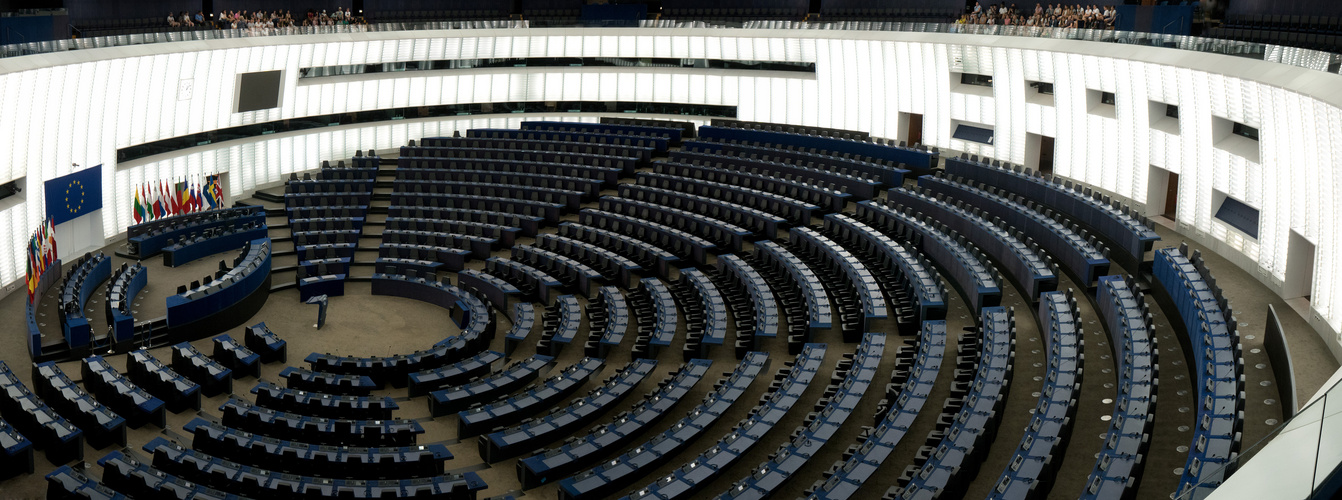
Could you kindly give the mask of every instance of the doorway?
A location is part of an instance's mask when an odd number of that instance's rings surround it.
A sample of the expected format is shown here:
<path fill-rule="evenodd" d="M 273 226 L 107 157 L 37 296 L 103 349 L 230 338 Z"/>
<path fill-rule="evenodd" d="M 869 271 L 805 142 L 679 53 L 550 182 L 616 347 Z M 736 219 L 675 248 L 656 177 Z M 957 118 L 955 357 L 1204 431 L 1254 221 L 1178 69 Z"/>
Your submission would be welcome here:
<path fill-rule="evenodd" d="M 918 113 L 907 113 L 899 112 L 900 140 L 906 142 L 908 146 L 912 147 L 913 145 L 921 143 L 922 139 L 923 123 L 923 115 Z"/>
<path fill-rule="evenodd" d="M 1179 174 L 1175 173 L 1151 164 L 1148 173 L 1147 201 L 1146 203 L 1145 216 L 1160 216 L 1175 221 L 1177 212 Z"/>
<path fill-rule="evenodd" d="M 1054 148 L 1054 138 L 1047 136 L 1041 136 L 1038 156 L 1039 162 L 1037 168 L 1042 174 L 1051 175 L 1053 170 Z"/>
<path fill-rule="evenodd" d="M 1165 198 L 1164 209 L 1161 215 L 1173 220 L 1177 212 L 1178 189 L 1179 183 L 1179 174 L 1171 172 L 1168 176 Z"/>
<path fill-rule="evenodd" d="M 1294 229 L 1290 229 L 1289 233 L 1286 271 L 1282 291 L 1283 298 L 1288 299 L 1303 297 L 1308 301 L 1312 286 L 1315 256 L 1315 244 L 1306 238 Z"/>
<path fill-rule="evenodd" d="M 1030 168 L 1037 170 L 1042 174 L 1051 174 L 1053 169 L 1054 145 L 1054 138 L 1037 134 L 1027 133 L 1026 137 L 1024 166 Z"/>

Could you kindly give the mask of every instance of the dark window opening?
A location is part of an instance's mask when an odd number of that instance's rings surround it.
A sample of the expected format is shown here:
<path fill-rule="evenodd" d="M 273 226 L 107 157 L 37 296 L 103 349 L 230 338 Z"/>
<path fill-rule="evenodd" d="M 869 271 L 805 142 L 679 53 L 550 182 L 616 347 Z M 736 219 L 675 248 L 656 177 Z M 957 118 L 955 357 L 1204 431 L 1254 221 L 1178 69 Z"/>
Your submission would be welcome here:
<path fill-rule="evenodd" d="M 1101 94 L 1100 103 L 1110 105 L 1115 105 L 1115 97 L 1114 93 L 1110 92 L 1102 92 Z"/>
<path fill-rule="evenodd" d="M 1050 95 L 1054 95 L 1054 88 L 1052 83 L 1040 82 L 1031 82 L 1029 87 L 1036 89 L 1037 93 L 1041 94 Z"/>
<path fill-rule="evenodd" d="M 1234 134 L 1251 139 L 1255 141 L 1259 141 L 1259 129 L 1239 123 L 1234 123 L 1233 132 Z"/>
<path fill-rule="evenodd" d="M 21 188 L 19 186 L 19 181 L 17 180 L 0 185 L 0 200 L 4 200 L 21 192 Z"/>
<path fill-rule="evenodd" d="M 1176 119 L 1180 118 L 1179 117 L 1179 110 L 1178 106 L 1174 105 L 1167 104 L 1165 111 L 1165 116 Z"/>
<path fill-rule="evenodd" d="M 991 75 L 984 75 L 968 73 L 961 73 L 961 84 L 991 87 L 993 86 Z"/>

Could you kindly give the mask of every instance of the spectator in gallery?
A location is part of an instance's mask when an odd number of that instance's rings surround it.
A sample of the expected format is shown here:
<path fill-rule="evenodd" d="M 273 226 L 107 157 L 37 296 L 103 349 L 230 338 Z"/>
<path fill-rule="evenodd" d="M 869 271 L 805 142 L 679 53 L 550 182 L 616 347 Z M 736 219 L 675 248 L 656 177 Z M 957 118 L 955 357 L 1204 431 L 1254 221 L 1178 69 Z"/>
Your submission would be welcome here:
<path fill-rule="evenodd" d="M 191 19 L 190 14 L 186 11 L 182 11 L 182 12 L 179 18 L 181 24 L 187 27 L 194 27 L 195 25 Z"/>
<path fill-rule="evenodd" d="M 167 16 L 167 21 L 168 25 L 172 27 L 176 27 L 181 25 L 170 11 Z"/>
<path fill-rule="evenodd" d="M 198 11 L 194 17 L 195 24 L 200 25 L 204 25 L 205 21 L 203 11 Z"/>

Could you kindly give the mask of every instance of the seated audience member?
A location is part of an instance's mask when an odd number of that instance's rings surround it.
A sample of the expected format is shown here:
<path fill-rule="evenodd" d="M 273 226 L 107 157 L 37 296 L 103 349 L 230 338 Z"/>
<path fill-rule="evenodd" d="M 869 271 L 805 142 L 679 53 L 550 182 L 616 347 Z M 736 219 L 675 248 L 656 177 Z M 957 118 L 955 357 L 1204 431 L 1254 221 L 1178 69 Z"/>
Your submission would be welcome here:
<path fill-rule="evenodd" d="M 167 16 L 167 21 L 168 25 L 172 27 L 176 27 L 180 25 L 180 24 L 171 12 Z"/>

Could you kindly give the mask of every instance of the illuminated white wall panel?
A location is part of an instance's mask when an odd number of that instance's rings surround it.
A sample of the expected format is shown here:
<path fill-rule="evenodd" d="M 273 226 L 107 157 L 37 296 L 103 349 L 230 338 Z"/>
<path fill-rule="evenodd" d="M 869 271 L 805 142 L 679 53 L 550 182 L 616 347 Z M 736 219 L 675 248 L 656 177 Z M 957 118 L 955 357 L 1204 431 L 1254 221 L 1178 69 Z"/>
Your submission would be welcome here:
<path fill-rule="evenodd" d="M 1333 276 L 1342 256 L 1337 230 L 1342 120 L 1342 98 L 1335 92 L 1338 76 L 1260 61 L 1156 48 L 1044 39 L 911 33 L 678 29 L 531 29 L 353 34 L 237 39 L 102 49 L 0 60 L 0 147 L 10 160 L 0 164 L 0 183 L 27 176 L 26 201 L 0 212 L 0 223 L 14 228 L 0 252 L 0 282 L 14 284 L 23 270 L 22 241 L 42 217 L 41 181 L 71 172 L 70 163 L 104 164 L 104 236 L 113 237 L 129 223 L 128 190 L 144 180 L 229 171 L 232 193 L 242 193 L 360 149 L 394 147 L 409 139 L 480 126 L 512 127 L 523 117 L 402 122 L 324 129 L 308 133 L 207 146 L 118 167 L 116 149 L 172 137 L 260 122 L 393 107 L 510 101 L 612 100 L 677 102 L 736 106 L 741 119 L 863 130 L 879 137 L 899 137 L 899 112 L 923 114 L 925 145 L 968 149 L 1019 164 L 1028 157 L 1026 133 L 1055 137 L 1055 172 L 1141 205 L 1146 202 L 1149 165 L 1180 173 L 1178 222 L 1186 235 L 1212 247 L 1278 290 L 1285 275 L 1289 231 L 1298 231 L 1317 245 L 1311 323 L 1334 334 L 1342 327 L 1342 276 Z M 816 62 L 815 79 L 721 71 L 683 71 L 672 68 L 587 68 L 501 69 L 370 75 L 298 81 L 298 69 L 305 67 L 439 59 L 560 56 L 753 59 Z M 235 114 L 233 96 L 239 72 L 284 70 L 281 105 L 275 109 Z M 1260 158 L 1254 162 L 1213 146 L 1212 115 L 1260 127 Z M 1252 240 L 1213 219 L 1214 190 L 1239 199 L 1261 210 L 1260 238 Z M 994 147 L 972 146 L 950 138 L 953 119 L 985 124 L 995 128 Z M 1179 135 L 1150 130 L 1149 101 L 1180 106 Z M 952 72 L 989 73 L 995 80 L 991 95 L 952 92 Z M 1113 91 L 1117 101 L 1108 117 L 1089 113 L 1087 90 Z M 1029 103 L 1026 80 L 1054 83 L 1053 106 Z M 180 92 L 184 80 L 193 83 L 191 92 Z M 564 119 L 596 119 L 563 114 Z"/>

